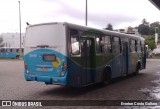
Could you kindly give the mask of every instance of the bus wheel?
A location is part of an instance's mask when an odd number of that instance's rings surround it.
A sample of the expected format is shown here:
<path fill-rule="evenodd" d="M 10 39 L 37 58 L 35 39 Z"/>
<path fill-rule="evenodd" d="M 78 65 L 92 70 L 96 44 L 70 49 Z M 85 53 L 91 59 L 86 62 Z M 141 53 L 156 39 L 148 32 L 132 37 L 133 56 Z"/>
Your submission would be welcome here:
<path fill-rule="evenodd" d="M 103 80 L 104 81 L 102 81 L 104 85 L 108 85 L 111 81 L 111 73 L 110 69 L 105 69 L 105 71 L 103 73 L 103 78 L 102 76 Z"/>
<path fill-rule="evenodd" d="M 17 60 L 19 57 L 19 55 L 17 55 L 16 58 Z"/>

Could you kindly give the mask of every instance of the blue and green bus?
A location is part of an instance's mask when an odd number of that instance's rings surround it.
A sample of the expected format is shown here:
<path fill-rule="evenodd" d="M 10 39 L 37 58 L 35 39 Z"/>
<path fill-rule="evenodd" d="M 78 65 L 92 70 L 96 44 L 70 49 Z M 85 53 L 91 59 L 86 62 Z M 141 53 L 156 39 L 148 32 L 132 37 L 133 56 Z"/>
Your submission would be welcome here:
<path fill-rule="evenodd" d="M 89 27 L 63 22 L 55 22 L 51 23 L 45 23 L 41 24 L 31 25 L 26 29 L 25 43 L 24 52 L 24 67 L 25 65 L 24 74 L 26 81 L 34 81 L 43 82 L 46 84 L 53 84 L 70 86 L 75 87 L 81 87 L 97 83 L 101 83 L 108 84 L 111 80 L 111 79 L 131 74 L 137 75 L 139 72 L 139 70 L 145 69 L 146 65 L 146 58 L 145 41 L 142 37 L 105 30 L 97 29 Z"/>
<path fill-rule="evenodd" d="M 0 50 L 0 58 L 14 59 L 18 59 L 20 56 L 20 48 L 18 47 L 1 47 Z M 22 47 L 22 51 L 23 53 L 23 49 Z"/>

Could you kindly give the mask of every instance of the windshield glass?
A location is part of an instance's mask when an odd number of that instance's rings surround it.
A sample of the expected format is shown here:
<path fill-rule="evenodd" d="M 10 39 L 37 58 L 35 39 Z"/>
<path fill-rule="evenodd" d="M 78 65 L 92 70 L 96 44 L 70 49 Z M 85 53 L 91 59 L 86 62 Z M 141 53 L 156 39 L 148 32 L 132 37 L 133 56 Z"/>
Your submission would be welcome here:
<path fill-rule="evenodd" d="M 28 28 L 27 28 L 26 32 L 25 47 L 51 47 L 64 46 L 66 42 L 65 41 L 66 37 L 65 39 L 65 26 L 61 24 L 47 24 L 49 25 L 45 24 L 47 25 L 42 25 L 32 26 Z"/>

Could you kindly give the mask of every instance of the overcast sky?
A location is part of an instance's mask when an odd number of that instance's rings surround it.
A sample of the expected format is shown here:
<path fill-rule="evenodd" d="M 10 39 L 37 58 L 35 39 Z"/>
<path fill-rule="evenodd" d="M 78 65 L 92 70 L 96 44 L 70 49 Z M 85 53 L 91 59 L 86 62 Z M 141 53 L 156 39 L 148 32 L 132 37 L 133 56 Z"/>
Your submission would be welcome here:
<path fill-rule="evenodd" d="M 160 21 L 160 10 L 159 10 L 155 7 L 147 0 L 88 0 L 88 26 L 99 28 L 105 28 L 108 23 L 112 24 L 114 29 L 120 28 L 124 28 L 130 26 L 136 26 L 140 24 L 143 18 L 146 18 L 148 22 Z M 25 32 L 26 24 L 26 22 L 30 22 L 28 23 L 33 24 L 48 22 L 56 22 L 58 21 L 75 23 L 76 24 L 85 25 L 85 1 L 87 0 L 20 0 L 21 2 L 22 28 L 22 32 Z M 1 0 L 0 3 L 0 33 L 3 32 L 19 32 L 19 7 L 18 0 Z"/>

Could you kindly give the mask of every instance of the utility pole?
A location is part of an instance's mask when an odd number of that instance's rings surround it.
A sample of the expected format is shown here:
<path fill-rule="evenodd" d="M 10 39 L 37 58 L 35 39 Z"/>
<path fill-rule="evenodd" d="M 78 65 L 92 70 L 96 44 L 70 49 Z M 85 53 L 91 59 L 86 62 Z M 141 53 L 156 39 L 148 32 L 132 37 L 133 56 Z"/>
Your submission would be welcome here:
<path fill-rule="evenodd" d="M 157 47 L 158 37 L 158 33 L 156 32 L 156 28 L 157 28 L 159 27 L 155 27 L 155 39 L 156 49 Z"/>
<path fill-rule="evenodd" d="M 20 1 L 18 1 L 19 5 L 19 24 L 20 34 L 19 32 L 20 36 L 20 48 L 19 53 L 21 58 L 21 47 L 22 49 L 21 44 L 21 9 L 20 5 L 21 5 Z"/>
<path fill-rule="evenodd" d="M 88 6 L 87 8 L 88 3 L 87 5 L 87 0 L 86 1 L 86 6 L 85 19 L 85 25 L 87 26 L 88 14 L 88 8 L 87 10 Z"/>

